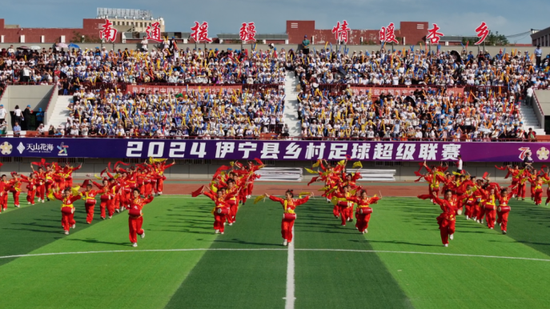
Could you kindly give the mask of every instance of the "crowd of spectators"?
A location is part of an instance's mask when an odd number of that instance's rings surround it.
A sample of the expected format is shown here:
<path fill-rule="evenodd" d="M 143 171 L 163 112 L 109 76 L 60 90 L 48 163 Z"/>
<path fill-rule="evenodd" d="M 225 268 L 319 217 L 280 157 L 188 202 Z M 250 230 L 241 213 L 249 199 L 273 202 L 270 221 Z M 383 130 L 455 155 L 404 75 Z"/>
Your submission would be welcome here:
<path fill-rule="evenodd" d="M 273 132 L 288 135 L 288 127 L 283 124 L 284 92 L 280 90 L 253 90 L 242 93 L 223 91 L 219 93 L 191 92 L 185 94 L 125 93 L 121 90 L 95 90 L 97 85 L 164 83 L 190 85 L 263 85 L 284 84 L 286 71 L 294 71 L 298 78 L 300 87 L 298 116 L 301 121 L 302 138 L 410 138 L 465 140 L 520 138 L 525 135 L 518 104 L 533 104 L 533 90 L 549 88 L 550 56 L 542 57 L 541 52 L 503 51 L 495 55 L 480 52 L 476 55 L 471 51 L 433 51 L 409 49 L 347 52 L 339 48 L 296 50 L 256 50 L 179 49 L 172 45 L 150 50 L 68 49 L 53 48 L 37 50 L 7 48 L 0 51 L 0 87 L 14 83 L 57 84 L 63 94 L 75 94 L 66 126 L 55 128 L 40 127 L 40 131 L 58 135 L 83 136 L 196 136 L 205 138 L 224 137 L 250 138 Z M 381 86 L 414 86 L 409 94 L 375 96 L 368 92 L 353 93 L 350 88 L 344 91 L 323 91 L 326 85 Z M 500 87 L 498 92 L 491 90 L 466 92 L 463 96 L 447 93 L 446 88 L 463 86 L 486 87 Z"/>
<path fill-rule="evenodd" d="M 58 128 L 50 128 L 50 134 L 68 136 L 112 136 L 123 137 L 127 136 L 156 137 L 190 137 L 213 138 L 231 137 L 240 138 L 257 138 L 263 133 L 283 133 L 284 90 L 268 89 L 248 92 L 229 91 L 211 92 L 190 91 L 186 94 L 161 94 L 157 93 L 121 94 L 107 90 L 103 92 L 87 90 L 76 93 L 73 98 L 74 103 L 69 106 L 70 114 L 65 125 Z"/>
<path fill-rule="evenodd" d="M 341 94 L 324 94 L 318 91 L 312 95 L 304 91 L 300 91 L 298 116 L 301 121 L 302 138 L 334 138 L 347 139 L 351 138 L 376 140 L 385 139 L 401 140 L 405 139 L 444 140 L 487 140 L 524 138 L 523 120 L 518 109 L 519 99 L 513 95 L 509 96 L 479 92 L 463 95 L 451 95 L 420 89 L 402 95 L 394 95 L 382 93 L 378 98 L 363 92 L 356 94 L 345 93 Z"/>
<path fill-rule="evenodd" d="M 73 93 L 86 83 L 104 83 L 108 84 L 121 83 L 162 83 L 185 84 L 283 84 L 285 79 L 284 52 L 278 55 L 276 50 L 257 51 L 237 50 L 200 50 L 188 49 L 172 50 L 167 48 L 149 51 L 127 50 L 108 51 L 105 47 L 91 50 L 75 49 L 66 50 L 55 48 L 36 50 L 15 50 L 11 47 L 0 51 L 0 84 L 24 83 L 37 84 L 50 84 L 57 83 L 65 93 Z"/>
<path fill-rule="evenodd" d="M 393 51 L 389 50 L 374 51 L 370 53 L 366 51 L 353 52 L 333 51 L 327 48 L 317 52 L 291 54 L 286 64 L 287 68 L 295 71 L 299 77 L 302 87 L 326 84 L 350 84 L 355 85 L 392 86 L 429 85 L 446 87 L 463 86 L 504 86 L 518 92 L 523 84 L 528 82 L 533 84 L 537 89 L 547 89 L 549 85 L 548 80 L 550 76 L 550 55 L 542 59 L 538 67 L 535 62 L 535 53 L 523 52 L 501 53 L 494 55 L 482 52 L 475 56 L 472 51 L 428 52 L 421 50 L 409 51 L 405 50 Z"/>

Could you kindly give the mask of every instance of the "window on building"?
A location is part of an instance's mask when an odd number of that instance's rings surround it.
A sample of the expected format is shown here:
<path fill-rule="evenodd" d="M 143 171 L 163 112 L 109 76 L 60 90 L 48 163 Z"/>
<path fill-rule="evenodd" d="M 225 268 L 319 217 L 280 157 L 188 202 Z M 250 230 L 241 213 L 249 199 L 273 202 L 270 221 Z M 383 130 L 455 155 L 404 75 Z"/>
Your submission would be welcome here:
<path fill-rule="evenodd" d="M 291 23 L 291 28 L 296 29 L 298 28 L 298 23 Z"/>
<path fill-rule="evenodd" d="M 424 28 L 424 24 L 417 24 L 417 30 L 423 30 Z"/>
<path fill-rule="evenodd" d="M 25 35 L 21 35 L 20 38 L 20 43 L 25 43 Z"/>

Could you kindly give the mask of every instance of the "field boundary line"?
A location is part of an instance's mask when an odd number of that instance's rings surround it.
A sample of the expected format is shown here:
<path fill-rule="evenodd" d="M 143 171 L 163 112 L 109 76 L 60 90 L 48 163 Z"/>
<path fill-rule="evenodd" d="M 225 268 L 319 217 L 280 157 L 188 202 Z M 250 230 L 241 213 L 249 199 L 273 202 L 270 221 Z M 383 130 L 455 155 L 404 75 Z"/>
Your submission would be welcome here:
<path fill-rule="evenodd" d="M 294 225 L 292 228 L 292 233 L 294 237 L 292 241 L 288 245 L 287 269 L 286 293 L 285 300 L 285 309 L 294 309 L 295 297 L 295 269 L 294 252 L 295 248 L 294 244 L 295 242 Z"/>
<path fill-rule="evenodd" d="M 288 251 L 288 248 L 183 248 L 179 249 L 140 249 L 93 251 L 61 252 L 45 253 L 25 254 L 0 256 L 0 259 L 4 259 L 30 257 L 40 257 L 51 256 L 70 255 L 93 254 L 129 253 L 166 252 L 183 252 L 206 251 Z M 548 259 L 523 257 L 502 256 L 488 255 L 462 254 L 458 253 L 429 252 L 407 251 L 375 250 L 334 249 L 321 249 L 295 248 L 294 251 L 303 252 L 338 252 L 361 253 L 372 253 L 377 254 L 381 253 L 394 254 L 405 254 L 428 255 L 440 256 L 484 258 L 493 259 L 499 259 L 520 260 L 533 261 L 550 262 L 550 258 Z"/>

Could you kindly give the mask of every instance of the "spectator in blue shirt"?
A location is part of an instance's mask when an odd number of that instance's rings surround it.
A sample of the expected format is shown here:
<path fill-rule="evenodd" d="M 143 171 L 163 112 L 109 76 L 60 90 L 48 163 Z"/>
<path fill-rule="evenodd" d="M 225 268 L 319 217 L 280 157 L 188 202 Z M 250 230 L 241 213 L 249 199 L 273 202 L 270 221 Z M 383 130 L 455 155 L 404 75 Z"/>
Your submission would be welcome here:
<path fill-rule="evenodd" d="M 18 122 L 15 122 L 15 124 L 13 128 L 14 136 L 15 137 L 19 137 L 21 133 L 21 128 Z"/>

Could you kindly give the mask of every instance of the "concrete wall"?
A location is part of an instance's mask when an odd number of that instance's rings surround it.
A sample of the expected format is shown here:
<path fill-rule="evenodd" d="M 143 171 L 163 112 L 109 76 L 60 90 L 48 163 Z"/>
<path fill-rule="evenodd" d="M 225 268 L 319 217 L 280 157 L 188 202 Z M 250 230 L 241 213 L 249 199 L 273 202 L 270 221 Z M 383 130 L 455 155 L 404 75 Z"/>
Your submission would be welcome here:
<path fill-rule="evenodd" d="M 223 165 L 229 165 L 229 161 L 216 160 L 206 163 L 194 163 L 191 161 L 177 161 L 176 165 L 167 170 L 166 174 L 167 178 L 175 180 L 209 180 L 218 168 Z M 392 162 L 377 162 L 363 162 L 363 169 L 396 169 L 396 180 L 400 182 L 413 182 L 417 177 L 413 174 L 419 167 L 418 162 L 397 162 L 398 165 L 391 166 Z M 502 182 L 511 181 L 503 179 L 507 172 L 496 169 L 495 165 L 502 166 L 504 162 L 478 163 L 472 163 L 464 162 L 464 168 L 473 176 L 482 177 L 485 172 L 489 172 L 491 180 Z M 98 174 L 105 169 L 109 162 L 113 163 L 119 160 L 115 159 L 110 160 L 104 159 L 80 159 L 70 163 L 75 166 L 83 162 L 83 168 L 74 174 L 76 178 L 85 178 L 85 174 Z M 0 174 L 8 174 L 13 171 L 27 174 L 31 172 L 30 163 L 33 161 L 39 161 L 39 159 L 23 158 L 2 158 L 3 165 L 0 169 Z M 310 168 L 313 162 L 295 161 L 265 161 L 266 165 L 270 167 L 306 167 Z M 307 182 L 314 176 L 304 171 L 304 178 Z M 49 159 L 48 162 L 56 161 L 58 159 Z M 456 170 L 456 167 L 450 167 L 449 170 Z M 542 166 L 534 164 L 537 169 Z M 12 162 L 6 162 L 6 160 L 12 160 Z M 65 162 L 61 160 L 58 162 Z"/>
<path fill-rule="evenodd" d="M 5 20 L 0 18 L 0 33 L 3 37 L 4 42 L 13 42 L 19 42 L 17 44 L 29 46 L 37 43 L 41 43 L 43 38 L 45 42 L 54 43 L 52 42 L 58 43 L 62 41 L 62 37 L 64 37 L 65 43 L 69 44 L 73 38 L 77 33 L 91 37 L 93 39 L 99 39 L 99 32 L 103 24 L 105 24 L 106 19 L 83 19 L 83 28 L 5 28 Z M 117 40 L 121 41 L 121 34 L 117 33 Z M 24 43 L 21 43 L 22 37 L 24 37 Z"/>
<path fill-rule="evenodd" d="M 11 85 L 7 87 L 0 103 L 3 104 L 8 113 L 14 110 L 17 104 L 22 111 L 29 105 L 31 106 L 31 110 L 35 111 L 42 107 L 42 111 L 46 111 L 48 104 L 53 93 L 54 86 L 50 85 L 39 85 L 35 86 L 19 85 Z M 11 115 L 7 118 L 8 122 L 8 130 L 11 130 Z"/>

